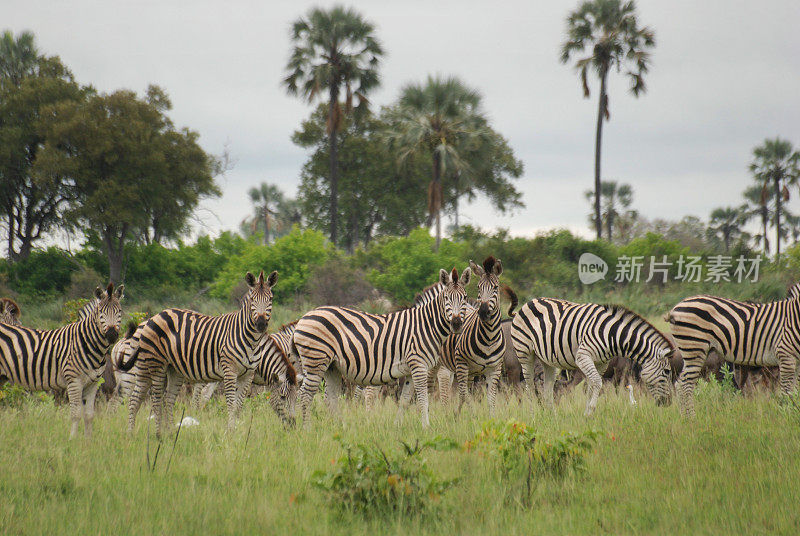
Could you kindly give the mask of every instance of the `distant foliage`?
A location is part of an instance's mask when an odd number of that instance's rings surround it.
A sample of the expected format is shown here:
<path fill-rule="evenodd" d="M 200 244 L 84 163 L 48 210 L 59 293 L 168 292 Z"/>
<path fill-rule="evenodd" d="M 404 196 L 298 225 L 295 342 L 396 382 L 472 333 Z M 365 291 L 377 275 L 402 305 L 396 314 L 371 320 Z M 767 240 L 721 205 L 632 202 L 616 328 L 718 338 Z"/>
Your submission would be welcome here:
<path fill-rule="evenodd" d="M 301 230 L 296 226 L 290 233 L 276 240 L 272 245 L 266 246 L 247 243 L 240 255 L 229 258 L 217 277 L 212 293 L 217 298 L 229 299 L 248 271 L 255 273 L 262 269 L 267 273 L 277 269 L 279 273 L 278 281 L 273 290 L 275 301 L 285 300 L 306 286 L 311 268 L 324 264 L 330 254 L 331 248 L 321 232 L 310 230 Z"/>
<path fill-rule="evenodd" d="M 368 270 L 367 274 L 368 280 L 378 288 L 388 294 L 398 303 L 410 303 L 416 293 L 438 280 L 440 269 L 450 270 L 455 267 L 461 273 L 467 266 L 467 253 L 466 244 L 443 240 L 438 251 L 434 251 L 435 240 L 426 229 L 416 229 L 406 237 L 378 239 L 366 253 L 360 253 Z"/>
<path fill-rule="evenodd" d="M 54 247 L 42 251 L 34 250 L 26 260 L 12 264 L 4 260 L 0 262 L 0 274 L 4 275 L 11 287 L 19 293 L 32 296 L 49 296 L 65 292 L 70 283 L 72 273 L 81 268 L 79 264 L 70 259 L 69 254 Z"/>
<path fill-rule="evenodd" d="M 79 311 L 91 300 L 86 298 L 79 298 L 77 299 L 66 301 L 63 306 L 63 319 L 64 323 L 71 323 L 76 322 L 79 318 Z"/>
<path fill-rule="evenodd" d="M 312 268 L 307 287 L 308 296 L 311 303 L 318 306 L 327 305 L 356 306 L 367 300 L 377 297 L 376 289 L 366 280 L 365 275 L 360 269 L 352 267 L 348 259 L 341 255 L 336 255 L 331 257 L 323 264 Z"/>
<path fill-rule="evenodd" d="M 418 514 L 440 500 L 440 496 L 456 483 L 455 479 L 449 480 L 438 477 L 428 466 L 423 454 L 427 450 L 448 450 L 456 447 L 456 443 L 447 439 L 438 438 L 422 443 L 417 442 L 413 445 L 403 442 L 400 449 L 386 451 L 378 445 L 351 444 L 338 440 L 345 451 L 328 471 L 316 471 L 312 476 L 312 484 L 325 492 L 332 506 L 350 512 L 355 511 L 365 515 Z"/>

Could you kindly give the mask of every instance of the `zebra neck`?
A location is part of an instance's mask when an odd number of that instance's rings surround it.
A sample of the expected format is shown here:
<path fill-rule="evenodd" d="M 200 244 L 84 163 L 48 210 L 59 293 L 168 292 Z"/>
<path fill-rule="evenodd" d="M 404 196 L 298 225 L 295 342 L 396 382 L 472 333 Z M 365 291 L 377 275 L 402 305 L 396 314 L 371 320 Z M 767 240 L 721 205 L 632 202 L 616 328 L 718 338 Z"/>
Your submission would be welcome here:
<path fill-rule="evenodd" d="M 429 319 L 430 324 L 434 329 L 435 333 L 439 336 L 442 342 L 450 333 L 450 327 L 444 312 L 444 308 L 441 303 L 443 294 L 439 294 L 436 299 L 429 302 L 417 308 L 421 318 Z M 415 309 L 409 309 L 412 311 Z"/>
<path fill-rule="evenodd" d="M 266 336 L 266 332 L 260 332 L 256 329 L 255 324 L 248 312 L 248 308 L 245 304 L 235 315 L 235 324 L 241 329 L 232 331 L 229 336 L 236 336 L 234 331 L 238 331 L 241 333 L 242 341 L 252 353 L 255 350 L 263 336 Z M 238 347 L 238 344 L 233 345 Z"/>
<path fill-rule="evenodd" d="M 98 368 L 103 362 L 110 345 L 97 324 L 92 317 L 87 317 L 72 324 L 77 341 L 82 354 L 90 358 L 93 364 Z"/>

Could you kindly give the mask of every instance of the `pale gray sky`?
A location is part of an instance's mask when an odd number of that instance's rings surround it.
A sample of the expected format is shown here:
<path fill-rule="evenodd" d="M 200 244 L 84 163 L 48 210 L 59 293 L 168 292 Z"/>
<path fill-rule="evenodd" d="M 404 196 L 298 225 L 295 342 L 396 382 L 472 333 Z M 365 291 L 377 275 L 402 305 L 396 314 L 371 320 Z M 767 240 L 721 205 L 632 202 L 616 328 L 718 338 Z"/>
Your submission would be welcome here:
<path fill-rule="evenodd" d="M 289 138 L 312 107 L 287 95 L 280 85 L 289 51 L 289 24 L 313 5 L 327 5 L 331 2 L 151 1 L 5 1 L 0 6 L 2 28 L 33 31 L 43 52 L 60 55 L 79 80 L 106 92 L 125 87 L 142 93 L 150 82 L 165 87 L 173 102 L 175 123 L 199 131 L 204 149 L 219 155 L 227 145 L 237 164 L 221 181 L 224 197 L 202 205 L 220 218 L 203 215 L 210 231 L 236 228 L 249 209 L 245 191 L 262 181 L 274 182 L 294 196 L 306 153 L 292 144 Z M 635 207 L 647 218 L 679 218 L 687 213 L 705 218 L 716 206 L 741 204 L 741 192 L 751 180 L 747 169 L 753 147 L 767 137 L 781 136 L 800 146 L 800 3 L 795 0 L 749 1 L 637 1 L 641 22 L 655 29 L 657 40 L 646 94 L 638 100 L 629 95 L 623 75 L 612 75 L 610 86 L 611 122 L 604 127 L 603 177 L 630 183 L 635 188 Z M 579 2 L 371 1 L 348 2 L 374 23 L 387 54 L 381 67 L 382 87 L 370 97 L 375 107 L 395 101 L 403 84 L 433 73 L 457 75 L 483 93 L 485 108 L 497 130 L 506 136 L 526 170 L 518 184 L 527 207 L 511 215 L 498 215 L 482 199 L 464 209 L 464 220 L 486 228 L 506 227 L 519 236 L 561 226 L 590 236 L 586 218 L 589 208 L 582 192 L 592 186 L 596 95 L 584 100 L 576 72 L 557 61 L 567 13 Z"/>

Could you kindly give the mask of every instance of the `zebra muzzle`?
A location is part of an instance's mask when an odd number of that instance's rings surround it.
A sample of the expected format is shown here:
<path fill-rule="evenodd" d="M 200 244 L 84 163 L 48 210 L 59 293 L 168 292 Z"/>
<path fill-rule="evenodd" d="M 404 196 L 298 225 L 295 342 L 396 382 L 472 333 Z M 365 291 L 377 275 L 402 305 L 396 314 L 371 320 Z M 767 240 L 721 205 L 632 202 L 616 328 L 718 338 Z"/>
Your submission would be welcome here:
<path fill-rule="evenodd" d="M 114 343 L 117 341 L 119 334 L 118 329 L 117 329 L 113 327 L 108 327 L 105 332 L 105 336 L 106 340 L 110 343 Z"/>
<path fill-rule="evenodd" d="M 260 316 L 256 319 L 255 325 L 257 330 L 261 332 L 265 331 L 267 327 L 267 321 L 266 317 Z"/>

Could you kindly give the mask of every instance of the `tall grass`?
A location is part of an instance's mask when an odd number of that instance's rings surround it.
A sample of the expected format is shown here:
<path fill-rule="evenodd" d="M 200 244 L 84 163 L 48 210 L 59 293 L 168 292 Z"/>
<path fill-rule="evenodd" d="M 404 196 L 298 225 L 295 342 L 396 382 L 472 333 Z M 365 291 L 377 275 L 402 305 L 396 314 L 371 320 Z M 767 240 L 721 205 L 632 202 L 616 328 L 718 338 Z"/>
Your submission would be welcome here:
<path fill-rule="evenodd" d="M 125 434 L 125 407 L 110 414 L 101 406 L 92 439 L 68 440 L 68 409 L 31 399 L 19 408 L 0 408 L 0 534 L 84 533 L 177 534 L 261 533 L 276 534 L 472 534 L 795 533 L 800 525 L 800 433 L 796 411 L 767 394 L 748 399 L 711 389 L 698 398 L 696 420 L 681 419 L 677 407 L 658 408 L 641 392 L 638 407 L 629 406 L 626 392 L 605 391 L 592 420 L 582 417 L 585 394 L 578 389 L 563 397 L 553 412 L 526 397 L 501 396 L 495 418 L 521 420 L 543 439 L 560 437 L 563 432 L 601 431 L 595 447 L 586 454 L 585 471 L 565 480 L 544 480 L 535 490 L 529 508 L 510 497 L 495 459 L 468 448 L 426 453 L 427 463 L 440 478 L 460 480 L 426 515 L 367 517 L 333 508 L 311 482 L 314 471 L 328 468 L 343 453 L 334 435 L 349 443 L 367 443 L 393 448 L 401 441 L 427 440 L 442 435 L 463 444 L 477 435 L 490 416 L 484 401 L 473 401 L 457 416 L 451 408 L 432 403 L 430 430 L 423 430 L 413 408 L 395 425 L 396 404 L 387 400 L 368 413 L 356 402 L 341 403 L 341 413 L 333 417 L 318 400 L 309 427 L 285 430 L 262 396 L 247 400 L 236 431 L 226 434 L 224 404 L 216 400 L 199 413 L 188 411 L 201 425 L 182 430 L 167 472 L 174 436 L 164 441 L 154 471 L 147 471 L 148 422 L 141 410 L 134 435 Z M 156 443 L 149 437 L 151 464 Z M 185 402 L 179 401 L 176 421 Z"/>

